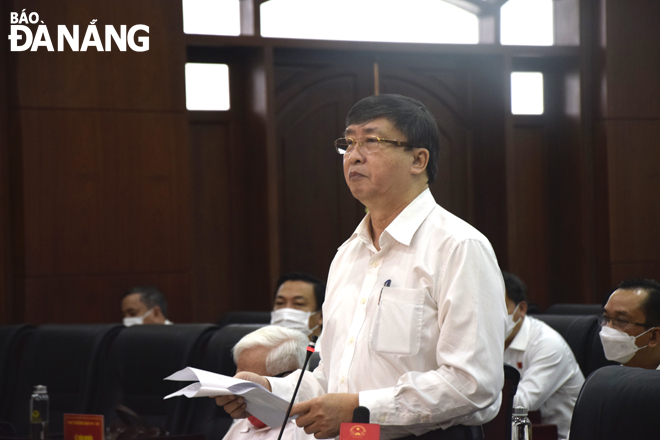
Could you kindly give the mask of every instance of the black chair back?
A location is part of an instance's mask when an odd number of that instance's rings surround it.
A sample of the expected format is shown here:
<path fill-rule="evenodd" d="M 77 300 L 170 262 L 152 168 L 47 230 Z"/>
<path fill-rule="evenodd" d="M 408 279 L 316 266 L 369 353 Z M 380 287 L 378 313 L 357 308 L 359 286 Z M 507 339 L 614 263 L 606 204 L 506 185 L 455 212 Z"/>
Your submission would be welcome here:
<path fill-rule="evenodd" d="M 26 340 L 36 327 L 31 325 L 23 324 L 21 325 L 0 326 L 0 421 L 7 421 L 10 417 L 10 409 L 13 407 L 15 387 L 18 375 L 21 355 Z"/>
<path fill-rule="evenodd" d="M 660 379 L 660 371 L 618 366 L 608 366 L 597 370 L 585 381 L 575 406 L 571 423 L 570 436 L 571 440 L 610 440 L 633 439 L 657 439 L 660 435 Z"/>
<path fill-rule="evenodd" d="M 222 317 L 217 321 L 217 325 L 221 328 L 233 324 L 270 324 L 271 318 L 271 313 L 263 311 L 235 311 L 233 312 L 229 312 Z"/>
<path fill-rule="evenodd" d="M 14 406 L 11 412 L 10 420 L 16 428 L 20 436 L 27 436 L 29 427 L 29 400 L 35 385 L 47 385 L 50 408 L 49 431 L 52 436 L 61 436 L 63 432 L 63 413 L 89 413 L 97 396 L 96 392 L 100 378 L 100 370 L 105 363 L 105 354 L 109 345 L 124 326 L 117 324 L 81 324 L 79 325 L 42 325 L 35 329 L 26 341 L 20 364 L 20 371 L 16 382 Z"/>
<path fill-rule="evenodd" d="M 199 365 L 208 340 L 216 332 L 217 327 L 211 324 L 177 324 L 173 325 L 144 325 L 125 328 L 115 340 L 110 350 L 107 368 L 102 386 L 103 390 L 96 413 L 105 415 L 106 424 L 110 424 L 117 417 L 115 409 L 119 403 L 137 412 L 150 426 L 162 428 L 174 436 L 187 433 L 185 424 L 189 413 L 190 401 L 195 400 L 180 396 L 164 400 L 165 396 L 185 386 L 186 382 L 164 381 L 164 378 L 185 367 Z"/>
<path fill-rule="evenodd" d="M 502 401 L 500 409 L 496 417 L 489 422 L 483 425 L 484 436 L 488 440 L 510 440 L 512 437 L 512 411 L 513 401 L 520 379 L 520 372 L 512 366 L 504 363 L 504 385 L 502 391 Z"/>

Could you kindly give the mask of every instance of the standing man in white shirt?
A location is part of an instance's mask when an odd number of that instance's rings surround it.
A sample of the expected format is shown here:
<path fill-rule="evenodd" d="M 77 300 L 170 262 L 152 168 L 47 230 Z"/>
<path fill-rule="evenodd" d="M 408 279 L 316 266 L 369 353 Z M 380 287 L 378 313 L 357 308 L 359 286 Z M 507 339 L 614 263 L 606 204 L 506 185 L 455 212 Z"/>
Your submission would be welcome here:
<path fill-rule="evenodd" d="M 571 349 L 561 335 L 545 323 L 530 316 L 526 316 L 527 310 L 526 286 L 518 277 L 507 272 L 502 272 L 506 290 L 506 301 L 508 313 L 507 324 L 507 337 L 505 341 L 504 361 L 517 369 L 522 374 L 514 399 L 514 406 L 523 406 L 529 411 L 540 410 L 542 423 L 557 424 L 559 440 L 565 440 L 568 436 L 574 406 L 585 379 Z"/>
<path fill-rule="evenodd" d="M 348 114 L 344 137 L 335 141 L 336 150 L 342 156 L 345 179 L 353 195 L 368 208 L 368 213 L 351 237 L 340 247 L 330 269 L 324 307 L 323 351 L 319 368 L 305 376 L 292 414 L 299 416 L 295 422 L 318 439 L 338 436 L 341 422 L 350 422 L 354 408 L 361 404 L 370 410 L 371 422 L 381 424 L 381 439 L 424 435 L 423 439 L 481 439 L 483 435 L 480 425 L 492 419 L 498 412 L 503 381 L 503 345 L 506 313 L 502 278 L 494 252 L 488 240 L 472 226 L 437 205 L 427 186 L 435 180 L 440 146 L 438 127 L 433 116 L 419 101 L 398 95 L 380 95 L 366 98 L 355 104 Z M 291 396 L 295 383 L 290 379 L 266 379 L 260 376 L 241 376 L 262 384 L 279 396 Z M 217 401 L 234 417 L 246 416 L 243 398 L 219 397 Z"/>

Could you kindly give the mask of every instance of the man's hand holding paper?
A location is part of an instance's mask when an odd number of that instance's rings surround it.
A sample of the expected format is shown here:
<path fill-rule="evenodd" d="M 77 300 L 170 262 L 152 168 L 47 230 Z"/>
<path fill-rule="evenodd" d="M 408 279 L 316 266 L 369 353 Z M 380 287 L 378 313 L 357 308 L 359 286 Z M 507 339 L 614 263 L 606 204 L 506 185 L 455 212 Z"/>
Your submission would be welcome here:
<path fill-rule="evenodd" d="M 231 417 L 236 419 L 249 417 L 251 414 L 246 411 L 247 404 L 242 396 L 232 395 L 223 395 L 215 397 L 216 404 L 222 406 Z M 270 391 L 272 391 L 269 381 L 264 377 L 254 373 L 248 372 L 240 372 L 234 376 L 235 378 L 250 381 L 258 384 Z"/>
<path fill-rule="evenodd" d="M 169 376 L 164 380 L 187 381 L 197 380 L 199 381 L 165 397 L 169 398 L 183 395 L 190 398 L 195 397 L 213 397 L 220 398 L 225 402 L 223 406 L 227 405 L 227 411 L 235 418 L 242 418 L 252 415 L 271 427 L 280 426 L 285 415 L 289 404 L 286 400 L 272 394 L 270 384 L 265 378 L 253 373 L 243 372 L 234 377 L 226 376 L 194 368 L 188 367 Z"/>

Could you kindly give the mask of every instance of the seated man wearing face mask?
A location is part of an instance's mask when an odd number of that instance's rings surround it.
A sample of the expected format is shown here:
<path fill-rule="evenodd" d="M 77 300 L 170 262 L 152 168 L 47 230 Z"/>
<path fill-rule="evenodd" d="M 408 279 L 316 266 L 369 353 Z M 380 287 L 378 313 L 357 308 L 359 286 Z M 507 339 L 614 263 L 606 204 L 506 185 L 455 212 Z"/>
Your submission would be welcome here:
<path fill-rule="evenodd" d="M 293 272 L 282 275 L 277 282 L 273 311 L 271 313 L 271 325 L 276 325 L 301 331 L 310 338 L 314 336 L 320 336 L 323 322 L 321 309 L 324 301 L 326 286 L 322 281 L 308 274 Z M 319 351 L 319 343 L 317 342 L 316 351 Z"/>
<path fill-rule="evenodd" d="M 526 286 L 517 276 L 503 271 L 508 315 L 507 322 L 507 336 L 505 341 L 504 362 L 510 364 L 520 372 L 521 378 L 514 400 L 514 406 L 522 406 L 531 411 L 540 410 L 542 423 L 557 424 L 559 440 L 567 438 L 574 406 L 584 380 L 582 373 L 571 349 L 561 335 L 545 323 L 530 316 L 526 316 L 527 309 Z"/>
<path fill-rule="evenodd" d="M 610 296 L 604 308 L 604 313 L 600 320 L 602 327 L 600 336 L 606 358 L 621 363 L 625 366 L 660 370 L 660 283 L 649 279 L 632 279 L 621 282 Z"/>
<path fill-rule="evenodd" d="M 167 303 L 162 293 L 156 287 L 150 286 L 139 286 L 128 289 L 124 294 L 122 298 L 121 305 L 122 311 L 124 315 L 123 324 L 128 327 L 135 325 L 150 324 L 163 324 L 170 325 L 173 323 L 167 319 Z"/>

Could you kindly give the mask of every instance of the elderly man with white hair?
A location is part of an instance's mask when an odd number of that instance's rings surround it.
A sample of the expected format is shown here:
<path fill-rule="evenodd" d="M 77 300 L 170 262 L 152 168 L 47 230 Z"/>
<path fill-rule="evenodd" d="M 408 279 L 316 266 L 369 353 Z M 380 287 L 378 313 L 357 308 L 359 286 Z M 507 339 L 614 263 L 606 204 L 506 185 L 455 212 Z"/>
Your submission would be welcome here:
<path fill-rule="evenodd" d="M 233 355 L 237 368 L 237 372 L 245 371 L 259 374 L 260 376 L 283 377 L 303 367 L 306 354 L 306 348 L 309 342 L 308 337 L 300 331 L 273 325 L 259 329 L 243 337 L 233 348 Z M 244 419 L 238 419 L 231 427 L 225 436 L 223 440 L 249 440 L 253 439 L 268 440 L 273 440 L 277 439 L 280 429 L 272 429 L 256 418 L 252 416 Z M 287 423 L 282 439 L 293 440 L 314 440 L 313 435 L 306 434 L 303 429 L 296 426 L 295 421 L 291 420 Z"/>

